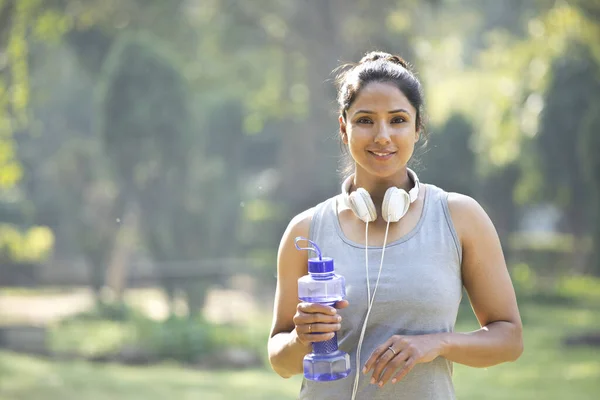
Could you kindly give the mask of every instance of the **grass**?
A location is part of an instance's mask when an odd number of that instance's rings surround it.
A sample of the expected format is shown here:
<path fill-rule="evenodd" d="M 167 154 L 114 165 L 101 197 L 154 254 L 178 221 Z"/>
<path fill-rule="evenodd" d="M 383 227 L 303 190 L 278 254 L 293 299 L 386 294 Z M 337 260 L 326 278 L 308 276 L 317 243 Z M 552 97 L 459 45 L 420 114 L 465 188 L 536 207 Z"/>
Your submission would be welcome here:
<path fill-rule="evenodd" d="M 204 371 L 187 369 L 171 364 L 137 368 L 110 364 L 93 364 L 81 362 L 54 362 L 0 351 L 0 400 L 30 400 L 42 398 L 49 400 L 68 400 L 73 399 L 94 400 L 105 399 L 150 400 L 167 398 L 212 400 L 237 399 L 272 399 L 283 400 L 296 398 L 301 382 L 300 375 L 288 380 L 282 379 L 266 368 L 241 371 Z M 455 385 L 459 399 L 536 399 L 555 400 L 569 398 L 597 400 L 600 392 L 600 348 L 566 348 L 561 341 L 568 335 L 600 330 L 600 306 L 594 303 L 586 305 L 525 302 L 520 306 L 525 328 L 525 353 L 517 362 L 504 364 L 486 369 L 476 369 L 455 364 Z M 476 329 L 470 310 L 463 308 L 456 331 Z"/>
<path fill-rule="evenodd" d="M 0 399 L 5 400 L 43 399 L 48 400 L 97 400 L 112 399 L 143 400 L 173 399 L 214 400 L 237 399 L 257 400 L 261 399 L 293 399 L 298 388 L 291 381 L 277 379 L 271 372 L 264 370 L 207 372 L 190 370 L 167 364 L 158 366 L 138 368 L 115 365 L 91 364 L 82 362 L 56 363 L 0 352 Z"/>

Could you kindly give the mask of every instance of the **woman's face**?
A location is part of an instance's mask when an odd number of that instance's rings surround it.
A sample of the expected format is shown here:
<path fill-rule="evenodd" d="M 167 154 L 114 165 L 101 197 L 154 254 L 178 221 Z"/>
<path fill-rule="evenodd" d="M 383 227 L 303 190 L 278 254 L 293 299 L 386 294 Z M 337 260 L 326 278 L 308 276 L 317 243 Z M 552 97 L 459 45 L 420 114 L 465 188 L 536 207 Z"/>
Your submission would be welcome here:
<path fill-rule="evenodd" d="M 379 178 L 388 178 L 399 172 L 404 170 L 413 153 L 415 144 L 419 137 L 419 132 L 416 127 L 416 110 L 405 96 L 397 87 L 390 83 L 373 82 L 369 84 L 362 89 L 346 114 L 346 122 L 340 117 L 340 130 L 343 142 L 348 145 L 349 151 L 356 164 L 357 173 L 366 174 Z"/>

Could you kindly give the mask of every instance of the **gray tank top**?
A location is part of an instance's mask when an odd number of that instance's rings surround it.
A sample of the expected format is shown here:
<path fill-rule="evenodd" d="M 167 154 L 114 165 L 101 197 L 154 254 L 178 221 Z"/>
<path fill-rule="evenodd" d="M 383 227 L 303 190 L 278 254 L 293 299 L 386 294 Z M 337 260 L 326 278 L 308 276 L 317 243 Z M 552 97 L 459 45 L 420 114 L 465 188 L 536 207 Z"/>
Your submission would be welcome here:
<path fill-rule="evenodd" d="M 378 287 L 362 344 L 360 368 L 356 367 L 356 352 L 361 330 L 367 311 L 367 294 L 364 245 L 349 240 L 342 231 L 336 212 L 336 196 L 317 205 L 311 222 L 310 238 L 318 244 L 324 256 L 334 257 L 336 272 L 345 277 L 348 307 L 337 312 L 344 318 L 338 335 L 339 348 L 350 354 L 352 373 L 347 378 L 332 382 L 315 382 L 303 379 L 299 399 L 314 400 L 350 400 L 356 372 L 364 366 L 372 351 L 394 334 L 411 335 L 453 331 L 462 295 L 461 264 L 461 247 L 450 217 L 447 202 L 448 193 L 433 185 L 427 184 L 421 217 L 414 229 L 398 240 L 386 245 L 384 262 Z M 452 363 L 441 356 L 429 363 L 417 364 L 403 379 L 395 384 L 387 383 L 383 388 L 370 384 L 371 374 L 363 375 L 361 371 L 356 400 L 435 400 L 455 399 L 452 377 Z M 383 248 L 369 245 L 369 276 L 372 294 L 377 278 Z"/>

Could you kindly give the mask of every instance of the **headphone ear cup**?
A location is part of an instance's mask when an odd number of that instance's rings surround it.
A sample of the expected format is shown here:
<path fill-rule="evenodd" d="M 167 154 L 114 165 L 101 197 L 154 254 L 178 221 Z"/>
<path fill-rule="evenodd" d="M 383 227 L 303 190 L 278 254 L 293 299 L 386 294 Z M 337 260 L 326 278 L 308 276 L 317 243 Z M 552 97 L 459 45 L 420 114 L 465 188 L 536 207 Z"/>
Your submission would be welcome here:
<path fill-rule="evenodd" d="M 410 204 L 410 196 L 406 191 L 395 187 L 391 187 L 386 192 L 382 204 L 382 216 L 386 222 L 394 223 L 399 221 L 408 211 Z"/>
<path fill-rule="evenodd" d="M 371 222 L 376 220 L 377 216 L 375 207 L 367 191 L 363 188 L 357 188 L 354 192 L 350 193 L 349 198 L 350 205 L 352 209 L 359 219 L 366 223 L 367 222 Z"/>

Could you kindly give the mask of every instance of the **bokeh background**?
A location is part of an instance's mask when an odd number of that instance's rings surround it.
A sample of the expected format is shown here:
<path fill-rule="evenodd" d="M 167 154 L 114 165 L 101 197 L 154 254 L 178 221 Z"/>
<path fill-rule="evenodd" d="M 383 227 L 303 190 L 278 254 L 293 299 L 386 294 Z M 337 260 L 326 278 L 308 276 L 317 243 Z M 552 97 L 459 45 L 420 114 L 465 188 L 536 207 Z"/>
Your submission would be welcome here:
<path fill-rule="evenodd" d="M 525 353 L 517 362 L 482 370 L 455 365 L 456 390 L 460 399 L 599 399 L 600 395 L 600 4 L 597 0 L 404 0 L 238 0 L 0 0 L 0 399 L 294 399 L 299 389 L 300 377 L 284 380 L 269 369 L 266 350 L 276 278 L 276 253 L 283 230 L 295 214 L 337 193 L 341 179 L 333 68 L 342 63 L 356 61 L 368 50 L 383 50 L 401 55 L 413 65 L 425 87 L 429 142 L 420 147 L 412 165 L 423 181 L 476 197 L 496 225 L 517 292 L 525 329 Z M 456 330 L 470 330 L 478 327 L 465 295 Z"/>

